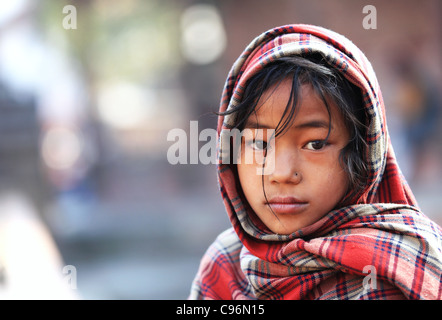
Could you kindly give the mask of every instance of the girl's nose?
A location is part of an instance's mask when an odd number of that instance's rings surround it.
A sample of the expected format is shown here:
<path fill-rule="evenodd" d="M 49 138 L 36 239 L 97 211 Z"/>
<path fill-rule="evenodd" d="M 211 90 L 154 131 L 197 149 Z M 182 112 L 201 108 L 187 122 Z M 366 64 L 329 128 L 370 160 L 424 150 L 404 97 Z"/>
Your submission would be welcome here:
<path fill-rule="evenodd" d="M 275 151 L 274 158 L 275 164 L 273 169 L 269 176 L 270 181 L 271 183 L 280 184 L 286 183 L 287 184 L 297 184 L 302 181 L 302 177 L 301 173 L 299 169 L 299 163 L 297 154 L 296 150 L 289 150 L 276 146 Z"/>

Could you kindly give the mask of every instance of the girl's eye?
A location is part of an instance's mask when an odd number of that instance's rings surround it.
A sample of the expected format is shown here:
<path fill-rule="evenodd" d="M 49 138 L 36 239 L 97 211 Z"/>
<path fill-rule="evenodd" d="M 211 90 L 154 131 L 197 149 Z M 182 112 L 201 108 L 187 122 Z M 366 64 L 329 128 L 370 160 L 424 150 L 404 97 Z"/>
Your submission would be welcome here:
<path fill-rule="evenodd" d="M 316 151 L 320 150 L 326 145 L 326 141 L 324 140 L 314 140 L 316 141 L 311 141 L 306 144 L 305 147 L 306 149 Z"/>
<path fill-rule="evenodd" d="M 267 149 L 267 142 L 262 140 L 254 140 L 250 142 L 250 145 L 254 150 L 263 151 Z"/>

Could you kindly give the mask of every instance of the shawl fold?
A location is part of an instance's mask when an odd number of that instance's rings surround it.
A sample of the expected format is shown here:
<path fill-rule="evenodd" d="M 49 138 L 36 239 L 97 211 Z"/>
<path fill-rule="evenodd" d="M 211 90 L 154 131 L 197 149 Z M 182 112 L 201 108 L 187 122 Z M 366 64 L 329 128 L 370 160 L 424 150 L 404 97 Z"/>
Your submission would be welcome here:
<path fill-rule="evenodd" d="M 370 63 L 365 56 L 353 43 L 343 36 L 324 28 L 308 25 L 287 25 L 266 31 L 251 42 L 234 64 L 228 76 L 221 99 L 220 112 L 234 107 L 240 102 L 247 80 L 267 64 L 281 57 L 309 53 L 320 53 L 331 67 L 335 68 L 349 81 L 361 89 L 369 124 L 366 139 L 368 149 L 366 157 L 369 170 L 368 186 L 352 200 L 353 205 L 331 211 L 317 222 L 288 235 L 277 235 L 258 227 L 251 217 L 250 208 L 237 189 L 237 179 L 231 167 L 222 160 L 228 149 L 226 139 L 235 117 L 234 113 L 218 119 L 218 180 L 223 199 L 232 227 L 220 235 L 203 256 L 200 267 L 191 287 L 189 299 L 442 299 L 441 275 L 442 263 L 442 229 L 422 213 L 411 191 L 398 166 L 388 133 L 383 99 L 377 79 Z"/>

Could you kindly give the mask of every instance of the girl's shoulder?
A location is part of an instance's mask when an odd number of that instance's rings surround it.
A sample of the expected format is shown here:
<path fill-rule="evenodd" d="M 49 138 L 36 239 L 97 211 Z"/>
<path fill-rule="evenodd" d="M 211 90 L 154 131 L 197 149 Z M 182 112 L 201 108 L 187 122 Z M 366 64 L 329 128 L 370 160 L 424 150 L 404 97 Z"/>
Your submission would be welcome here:
<path fill-rule="evenodd" d="M 201 261 L 198 273 L 192 284 L 190 299 L 221 299 L 225 300 L 236 299 L 250 299 L 254 297 L 251 288 L 242 271 L 241 272 L 240 256 L 243 246 L 240 240 L 233 229 L 234 228 L 230 228 L 218 235 L 214 242 L 208 248 Z"/>

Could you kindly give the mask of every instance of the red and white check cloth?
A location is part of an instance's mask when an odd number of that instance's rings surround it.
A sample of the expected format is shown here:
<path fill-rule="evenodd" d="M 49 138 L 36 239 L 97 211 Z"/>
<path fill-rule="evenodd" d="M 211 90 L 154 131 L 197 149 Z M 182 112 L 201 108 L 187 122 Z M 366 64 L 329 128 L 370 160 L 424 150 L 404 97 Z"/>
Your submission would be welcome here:
<path fill-rule="evenodd" d="M 203 256 L 198 272 L 192 285 L 189 299 L 441 299 L 442 291 L 441 279 L 442 259 L 441 247 L 442 229 L 421 212 L 407 183 L 400 172 L 388 134 L 385 113 L 385 108 L 378 82 L 371 65 L 362 52 L 351 42 L 343 36 L 323 28 L 309 25 L 286 25 L 265 32 L 252 41 L 234 64 L 227 79 L 221 101 L 220 111 L 224 111 L 240 102 L 245 84 L 248 78 L 265 65 L 280 57 L 315 52 L 322 54 L 330 65 L 338 70 L 343 76 L 362 90 L 364 102 L 370 123 L 367 135 L 369 176 L 369 186 L 353 200 L 354 205 L 332 211 L 315 223 L 290 235 L 276 235 L 261 227 L 249 212 L 249 208 L 237 189 L 236 176 L 229 165 L 223 164 L 222 157 L 226 152 L 222 137 L 231 127 L 234 114 L 219 118 L 218 131 L 220 137 L 218 173 L 220 189 L 232 227 L 220 235 Z"/>

